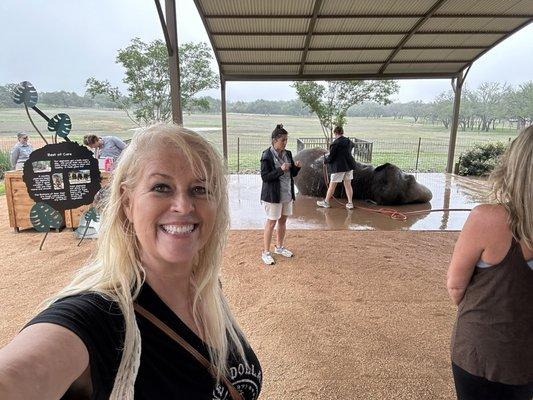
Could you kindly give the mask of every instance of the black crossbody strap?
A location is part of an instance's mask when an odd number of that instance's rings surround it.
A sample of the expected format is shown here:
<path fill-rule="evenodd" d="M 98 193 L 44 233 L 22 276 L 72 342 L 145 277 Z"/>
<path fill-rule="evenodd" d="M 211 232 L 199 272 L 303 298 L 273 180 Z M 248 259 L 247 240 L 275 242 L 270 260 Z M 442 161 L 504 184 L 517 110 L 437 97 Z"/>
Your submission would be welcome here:
<path fill-rule="evenodd" d="M 199 352 L 184 339 L 167 325 L 151 313 L 141 306 L 135 303 L 134 308 L 137 312 L 157 327 L 175 341 L 186 350 L 199 362 L 207 369 L 214 378 L 216 378 L 216 370 L 213 364 L 209 361 Z M 240 393 L 233 385 L 226 376 L 222 376 L 222 380 L 229 392 L 232 399 L 235 400 L 244 400 Z"/>

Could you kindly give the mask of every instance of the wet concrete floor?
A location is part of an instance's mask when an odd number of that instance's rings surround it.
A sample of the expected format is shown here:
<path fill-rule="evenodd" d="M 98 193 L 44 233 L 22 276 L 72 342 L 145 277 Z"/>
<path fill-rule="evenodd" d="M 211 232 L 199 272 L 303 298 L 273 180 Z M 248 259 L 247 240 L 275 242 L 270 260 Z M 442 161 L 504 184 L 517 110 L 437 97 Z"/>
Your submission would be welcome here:
<path fill-rule="evenodd" d="M 297 194 L 292 215 L 287 222 L 287 229 L 362 230 L 461 230 L 469 211 L 443 211 L 429 212 L 429 210 L 458 208 L 469 209 L 483 202 L 489 190 L 487 183 L 482 180 L 441 173 L 419 173 L 414 175 L 418 182 L 428 187 L 433 192 L 433 198 L 429 204 L 417 204 L 401 206 L 377 206 L 361 201 L 354 201 L 356 209 L 349 211 L 344 208 L 345 200 L 341 198 L 340 202 L 332 201 L 332 209 L 317 208 L 316 203 L 317 198 Z M 265 212 L 260 201 L 261 183 L 261 175 L 231 175 L 229 181 L 231 229 L 263 229 L 265 221 Z M 413 211 L 428 211 L 418 214 L 410 214 L 405 221 L 391 219 L 388 215 L 379 214 L 356 208 L 358 207 L 378 209 L 383 208 L 393 209 L 403 213 Z"/>

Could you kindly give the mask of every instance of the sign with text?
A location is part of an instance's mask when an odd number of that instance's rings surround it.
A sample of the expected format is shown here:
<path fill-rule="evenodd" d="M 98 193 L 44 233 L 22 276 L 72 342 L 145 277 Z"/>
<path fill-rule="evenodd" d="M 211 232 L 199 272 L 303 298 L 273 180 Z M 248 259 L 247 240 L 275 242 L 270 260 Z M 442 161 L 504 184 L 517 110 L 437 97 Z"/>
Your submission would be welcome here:
<path fill-rule="evenodd" d="M 36 202 L 43 202 L 58 210 L 74 209 L 87 204 L 91 204 L 101 186 L 100 182 L 101 178 L 97 160 L 89 149 L 74 142 L 62 142 L 64 143 L 50 144 L 32 152 L 23 169 L 23 179 L 27 187 L 29 196 Z"/>

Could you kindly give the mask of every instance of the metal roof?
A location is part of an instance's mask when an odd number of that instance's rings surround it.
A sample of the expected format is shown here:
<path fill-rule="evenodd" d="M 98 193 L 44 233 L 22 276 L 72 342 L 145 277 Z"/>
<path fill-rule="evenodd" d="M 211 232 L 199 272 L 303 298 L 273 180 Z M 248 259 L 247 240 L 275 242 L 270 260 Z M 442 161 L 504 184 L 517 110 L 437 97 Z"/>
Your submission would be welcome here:
<path fill-rule="evenodd" d="M 452 78 L 493 47 L 533 21 L 533 0 L 293 0 L 194 0 L 208 34 L 218 63 L 221 76 L 226 80 L 305 80 L 328 79 Z"/>

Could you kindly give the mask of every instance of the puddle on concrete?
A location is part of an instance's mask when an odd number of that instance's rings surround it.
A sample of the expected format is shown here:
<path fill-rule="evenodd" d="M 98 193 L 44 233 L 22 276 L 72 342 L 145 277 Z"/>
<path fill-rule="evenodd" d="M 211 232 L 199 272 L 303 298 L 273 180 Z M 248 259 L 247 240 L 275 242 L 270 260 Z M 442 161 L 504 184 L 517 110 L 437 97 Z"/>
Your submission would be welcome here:
<path fill-rule="evenodd" d="M 468 215 L 468 211 L 431 212 L 409 215 L 406 221 L 393 220 L 388 216 L 357 209 L 350 211 L 346 210 L 344 206 L 345 201 L 341 200 L 342 204 L 332 202 L 333 207 L 329 209 L 323 209 L 316 206 L 317 198 L 297 195 L 293 216 L 288 219 L 288 229 L 363 230 L 460 230 Z M 420 173 L 415 175 L 417 181 L 428 187 L 433 192 L 433 200 L 428 204 L 416 204 L 403 206 L 385 207 L 394 209 L 400 212 L 419 211 L 428 211 L 432 209 L 453 208 L 469 209 L 483 202 L 489 188 L 486 182 L 482 180 L 441 173 Z M 264 209 L 260 202 L 261 180 L 260 175 L 231 175 L 229 181 L 231 221 L 231 229 L 260 229 L 264 228 L 265 216 Z M 354 201 L 355 207 L 382 208 L 360 201 Z"/>

